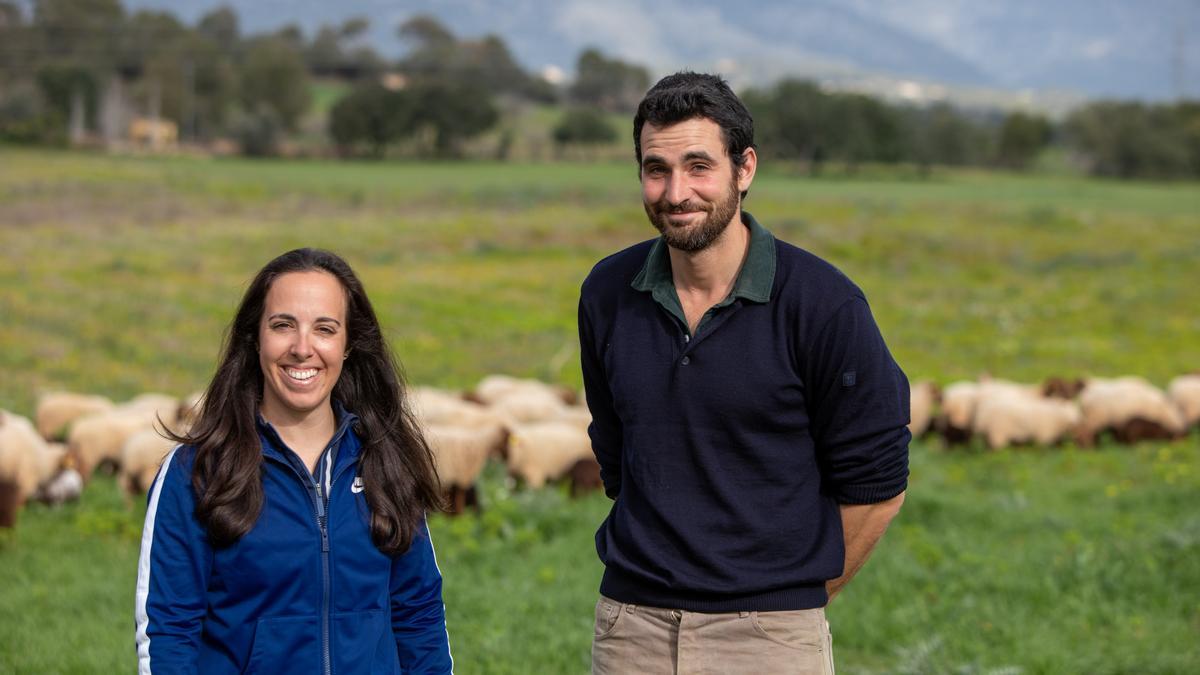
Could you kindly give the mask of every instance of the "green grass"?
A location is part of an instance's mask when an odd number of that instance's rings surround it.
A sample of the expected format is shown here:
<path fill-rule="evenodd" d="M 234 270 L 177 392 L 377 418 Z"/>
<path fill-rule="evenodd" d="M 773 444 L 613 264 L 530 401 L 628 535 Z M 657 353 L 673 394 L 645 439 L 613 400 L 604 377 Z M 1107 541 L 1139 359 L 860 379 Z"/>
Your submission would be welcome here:
<path fill-rule="evenodd" d="M 633 161 L 592 164 L 347 163 L 125 158 L 0 148 L 0 407 L 31 415 L 38 391 L 63 388 L 125 398 L 150 389 L 182 395 L 203 385 L 210 375 L 224 328 L 250 276 L 268 259 L 296 245 L 326 246 L 342 253 L 360 273 L 411 382 L 465 387 L 494 371 L 579 385 L 574 317 L 578 286 L 596 259 L 653 234 L 642 215 Z M 830 609 L 840 673 L 1187 673 L 1200 666 L 1200 458 L 1195 435 L 1184 443 L 1096 451 L 948 452 L 915 443 L 909 501 L 866 569 Z M 805 178 L 784 167 L 764 167 L 746 205 L 773 232 L 836 263 L 864 288 L 894 355 L 910 375 L 946 381 L 983 372 L 1024 380 L 1061 375 L 1138 373 L 1160 383 L 1200 366 L 1200 283 L 1200 192 L 1194 184 L 1115 183 L 1070 177 L 937 171 L 930 179 L 865 169 L 855 178 Z M 584 673 L 599 570 L 590 536 L 608 508 L 601 495 L 572 503 L 558 490 L 510 493 L 492 466 L 482 515 L 432 522 L 446 587 L 451 639 L 460 673 Z M 132 667 L 132 602 L 141 506 L 125 507 L 111 480 L 91 487 L 83 502 L 60 509 L 29 508 L 16 531 L 0 534 L 0 672 L 120 672 Z"/>

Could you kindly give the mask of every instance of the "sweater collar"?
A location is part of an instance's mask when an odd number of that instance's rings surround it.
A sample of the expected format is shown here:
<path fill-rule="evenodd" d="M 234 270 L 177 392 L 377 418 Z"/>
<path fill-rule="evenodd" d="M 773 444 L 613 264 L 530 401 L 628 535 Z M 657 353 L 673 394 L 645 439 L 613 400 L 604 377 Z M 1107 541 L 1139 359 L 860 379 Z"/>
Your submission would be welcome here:
<path fill-rule="evenodd" d="M 742 298 L 755 303 L 765 303 L 770 300 L 776 269 L 776 252 L 775 239 L 750 213 L 743 211 L 741 215 L 742 223 L 750 230 L 750 241 L 746 258 L 730 293 L 718 306 L 730 304 L 735 298 Z M 673 281 L 668 246 L 661 236 L 652 245 L 643 266 L 630 285 L 636 290 L 651 293 L 654 299 L 668 309 L 680 305 Z"/>

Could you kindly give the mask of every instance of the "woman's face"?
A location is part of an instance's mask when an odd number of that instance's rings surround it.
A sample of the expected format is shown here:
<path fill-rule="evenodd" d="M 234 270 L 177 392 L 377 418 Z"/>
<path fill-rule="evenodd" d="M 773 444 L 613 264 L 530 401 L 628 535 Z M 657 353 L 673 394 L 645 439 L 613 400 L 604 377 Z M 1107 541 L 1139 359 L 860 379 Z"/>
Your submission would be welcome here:
<path fill-rule="evenodd" d="M 340 375 L 347 348 L 346 294 L 339 281 L 324 270 L 286 273 L 275 279 L 267 293 L 258 333 L 259 359 L 264 379 L 262 413 L 267 419 L 275 421 L 304 419 L 310 414 L 328 407 L 331 393 Z"/>

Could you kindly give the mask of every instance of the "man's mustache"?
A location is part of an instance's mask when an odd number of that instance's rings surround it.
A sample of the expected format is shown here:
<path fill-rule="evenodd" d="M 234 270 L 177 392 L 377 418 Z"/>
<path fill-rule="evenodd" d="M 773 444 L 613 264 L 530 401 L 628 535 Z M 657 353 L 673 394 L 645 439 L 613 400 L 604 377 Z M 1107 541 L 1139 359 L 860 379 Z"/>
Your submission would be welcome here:
<path fill-rule="evenodd" d="M 697 205 L 689 200 L 675 204 L 673 204 L 665 200 L 660 200 L 654 204 L 655 211 L 671 214 L 675 214 L 696 211 L 707 211 L 710 210 L 703 205 Z"/>

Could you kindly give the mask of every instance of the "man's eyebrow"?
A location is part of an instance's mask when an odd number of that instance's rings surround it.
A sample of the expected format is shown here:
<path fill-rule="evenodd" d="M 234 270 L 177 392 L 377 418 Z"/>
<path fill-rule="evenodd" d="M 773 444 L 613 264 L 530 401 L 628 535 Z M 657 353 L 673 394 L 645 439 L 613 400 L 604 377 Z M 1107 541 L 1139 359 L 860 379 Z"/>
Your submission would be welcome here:
<path fill-rule="evenodd" d="M 682 160 L 684 163 L 696 161 L 714 162 L 715 160 L 711 154 L 703 150 L 694 150 L 688 152 L 683 155 Z M 653 154 L 643 155 L 642 166 L 646 166 L 654 164 L 667 164 L 666 160 L 661 156 Z"/>

